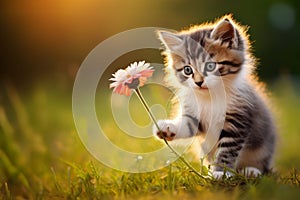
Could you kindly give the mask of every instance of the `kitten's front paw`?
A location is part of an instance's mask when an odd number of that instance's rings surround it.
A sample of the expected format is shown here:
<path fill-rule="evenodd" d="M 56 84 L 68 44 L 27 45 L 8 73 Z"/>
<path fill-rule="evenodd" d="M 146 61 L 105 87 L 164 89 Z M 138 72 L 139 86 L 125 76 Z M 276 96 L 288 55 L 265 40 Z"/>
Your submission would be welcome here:
<path fill-rule="evenodd" d="M 233 176 L 234 174 L 230 172 L 226 171 L 227 172 L 221 171 L 214 171 L 213 170 L 212 175 L 215 179 L 220 180 L 225 176 L 225 178 L 229 178 Z"/>
<path fill-rule="evenodd" d="M 153 129 L 153 134 L 161 139 L 165 138 L 166 140 L 170 141 L 174 139 L 176 135 L 176 128 L 174 124 L 169 120 L 159 120 L 157 123 L 161 131 L 161 133 L 154 124 Z"/>
<path fill-rule="evenodd" d="M 251 177 L 255 178 L 261 175 L 262 174 L 260 170 L 254 167 L 246 167 L 242 170 L 242 174 L 246 176 L 247 177 Z"/>

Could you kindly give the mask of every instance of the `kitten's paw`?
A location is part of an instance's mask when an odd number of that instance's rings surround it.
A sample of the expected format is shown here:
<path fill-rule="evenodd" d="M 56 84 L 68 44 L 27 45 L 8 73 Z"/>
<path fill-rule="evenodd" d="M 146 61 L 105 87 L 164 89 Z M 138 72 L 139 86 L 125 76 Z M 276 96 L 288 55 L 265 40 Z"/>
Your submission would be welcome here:
<path fill-rule="evenodd" d="M 247 177 L 257 177 L 261 175 L 262 174 L 260 170 L 254 167 L 245 167 L 242 171 L 241 173 Z"/>
<path fill-rule="evenodd" d="M 221 180 L 223 177 L 228 178 L 232 177 L 234 174 L 230 172 L 226 171 L 227 172 L 221 171 L 213 171 L 212 174 L 213 177 L 218 180 Z"/>
<path fill-rule="evenodd" d="M 159 120 L 157 123 L 161 131 L 160 133 L 159 131 L 155 125 L 153 127 L 153 134 L 161 139 L 165 138 L 166 140 L 170 141 L 174 139 L 176 135 L 176 128 L 174 124 L 169 120 Z"/>

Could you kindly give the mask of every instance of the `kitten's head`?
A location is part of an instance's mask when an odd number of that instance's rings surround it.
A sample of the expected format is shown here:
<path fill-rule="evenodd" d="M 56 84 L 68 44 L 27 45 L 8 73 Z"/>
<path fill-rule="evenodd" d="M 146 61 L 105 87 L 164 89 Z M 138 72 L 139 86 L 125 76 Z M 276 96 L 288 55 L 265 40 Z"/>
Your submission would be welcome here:
<path fill-rule="evenodd" d="M 173 85 L 177 83 L 178 87 L 184 85 L 200 91 L 207 91 L 207 88 L 215 87 L 219 85 L 221 80 L 227 87 L 240 77 L 244 78 L 248 74 L 252 72 L 248 64 L 251 59 L 249 52 L 249 48 L 248 37 L 245 33 L 245 29 L 234 22 L 230 16 L 226 16 L 212 24 L 207 24 L 193 27 L 188 30 L 179 32 L 178 33 L 163 31 L 158 32 L 160 38 L 166 49 L 165 53 L 167 62 L 167 72 L 169 71 L 169 81 Z"/>

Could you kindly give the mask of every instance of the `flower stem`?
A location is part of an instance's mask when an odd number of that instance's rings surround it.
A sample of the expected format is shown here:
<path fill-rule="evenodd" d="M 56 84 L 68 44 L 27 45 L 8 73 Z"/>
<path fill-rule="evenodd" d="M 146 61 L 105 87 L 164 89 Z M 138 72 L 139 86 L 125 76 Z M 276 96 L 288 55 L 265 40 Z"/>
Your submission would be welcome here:
<path fill-rule="evenodd" d="M 200 177 L 204 179 L 206 178 L 200 174 L 193 166 L 191 166 L 189 162 L 184 159 L 184 157 L 179 154 L 168 142 L 162 134 L 162 137 L 165 143 L 170 149 L 185 165 L 193 172 Z M 160 133 L 162 132 L 156 121 L 156 120 L 148 105 L 142 95 L 138 87 L 135 91 L 139 99 L 148 113 L 151 119 Z"/>
<path fill-rule="evenodd" d="M 156 121 L 156 120 L 149 107 L 142 95 L 138 87 L 136 90 L 135 88 L 135 91 L 139 99 L 148 113 L 151 119 L 154 123 L 158 130 L 161 131 Z"/>

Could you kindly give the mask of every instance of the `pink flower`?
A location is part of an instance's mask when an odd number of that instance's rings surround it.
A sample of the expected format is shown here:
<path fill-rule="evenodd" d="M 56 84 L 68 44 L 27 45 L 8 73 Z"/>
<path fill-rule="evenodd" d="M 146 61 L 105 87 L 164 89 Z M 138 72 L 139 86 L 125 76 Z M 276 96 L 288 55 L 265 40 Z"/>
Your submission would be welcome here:
<path fill-rule="evenodd" d="M 147 80 L 147 78 L 152 76 L 153 72 L 154 72 L 153 67 L 151 67 L 149 63 L 145 63 L 145 61 L 139 61 L 138 63 L 136 62 L 133 63 L 125 69 L 120 69 L 114 74 L 112 74 L 113 78 L 108 79 L 115 82 L 110 84 L 110 88 L 114 88 L 113 91 L 119 94 L 124 94 L 128 97 L 131 93 L 131 89 L 136 89 L 139 87 L 144 85 Z"/>

